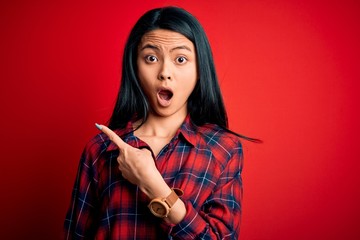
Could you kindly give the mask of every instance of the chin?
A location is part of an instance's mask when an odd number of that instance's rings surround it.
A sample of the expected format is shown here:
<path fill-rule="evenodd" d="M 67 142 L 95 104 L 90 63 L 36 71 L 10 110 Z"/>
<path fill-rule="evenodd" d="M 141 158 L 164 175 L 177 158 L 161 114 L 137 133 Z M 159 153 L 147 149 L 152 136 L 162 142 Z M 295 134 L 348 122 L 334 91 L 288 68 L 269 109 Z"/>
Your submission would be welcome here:
<path fill-rule="evenodd" d="M 175 115 L 178 115 L 180 117 L 182 115 L 186 116 L 186 112 L 185 112 L 181 110 L 175 110 L 168 108 L 163 109 L 165 108 L 161 109 L 157 109 L 153 111 L 153 114 L 156 116 L 165 118 L 167 117 L 171 117 Z"/>

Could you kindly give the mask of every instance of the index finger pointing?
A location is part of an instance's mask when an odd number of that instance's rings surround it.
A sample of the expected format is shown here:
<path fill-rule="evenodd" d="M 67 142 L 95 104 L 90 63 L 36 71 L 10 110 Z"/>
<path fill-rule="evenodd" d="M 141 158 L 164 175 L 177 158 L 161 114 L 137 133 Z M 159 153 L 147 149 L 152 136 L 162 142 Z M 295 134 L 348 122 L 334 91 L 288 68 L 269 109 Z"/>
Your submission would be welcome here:
<path fill-rule="evenodd" d="M 107 127 L 106 126 L 95 123 L 95 125 L 97 128 L 108 136 L 112 142 L 113 142 L 117 145 L 119 149 L 123 149 L 129 145 L 123 141 L 117 134 Z"/>

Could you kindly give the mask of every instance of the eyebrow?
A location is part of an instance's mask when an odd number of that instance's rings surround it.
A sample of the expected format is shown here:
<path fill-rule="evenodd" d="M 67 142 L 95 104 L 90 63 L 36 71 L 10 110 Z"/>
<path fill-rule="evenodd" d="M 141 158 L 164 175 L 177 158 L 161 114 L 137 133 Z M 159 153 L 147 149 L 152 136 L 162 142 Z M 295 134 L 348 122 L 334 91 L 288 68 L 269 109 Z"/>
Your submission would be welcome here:
<path fill-rule="evenodd" d="M 140 51 L 143 51 L 145 49 L 152 49 L 156 51 L 160 51 L 160 48 L 158 46 L 150 44 L 146 44 L 145 46 L 141 47 Z M 175 51 L 173 50 L 184 49 L 188 51 L 192 52 L 192 51 L 189 47 L 185 45 L 180 45 L 182 46 L 178 46 L 171 49 L 170 52 Z"/>

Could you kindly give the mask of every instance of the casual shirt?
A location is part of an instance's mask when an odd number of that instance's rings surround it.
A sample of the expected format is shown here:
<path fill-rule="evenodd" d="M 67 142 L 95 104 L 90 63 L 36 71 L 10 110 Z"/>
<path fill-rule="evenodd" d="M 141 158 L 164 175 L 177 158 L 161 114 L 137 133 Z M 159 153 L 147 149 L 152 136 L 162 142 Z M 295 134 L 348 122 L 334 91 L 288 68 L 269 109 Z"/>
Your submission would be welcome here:
<path fill-rule="evenodd" d="M 111 142 L 105 134 L 101 133 L 94 137 L 86 146 L 82 155 L 73 191 L 72 198 L 64 225 L 66 239 L 212 239 L 238 239 L 240 228 L 242 189 L 241 171 L 243 163 L 241 142 L 237 136 L 213 124 L 208 124 L 201 126 L 194 125 L 188 116 L 173 138 L 160 152 L 154 160 L 159 171 L 170 188 L 179 188 L 185 192 L 181 198 L 186 208 L 186 214 L 183 220 L 176 225 L 166 223 L 163 219 L 155 217 L 150 211 L 147 206 L 151 200 L 136 186 L 124 179 L 118 167 L 117 159 L 119 152 L 115 144 Z M 125 129 L 114 130 L 126 143 L 137 148 L 151 148 L 133 134 L 133 126 L 130 121 Z"/>

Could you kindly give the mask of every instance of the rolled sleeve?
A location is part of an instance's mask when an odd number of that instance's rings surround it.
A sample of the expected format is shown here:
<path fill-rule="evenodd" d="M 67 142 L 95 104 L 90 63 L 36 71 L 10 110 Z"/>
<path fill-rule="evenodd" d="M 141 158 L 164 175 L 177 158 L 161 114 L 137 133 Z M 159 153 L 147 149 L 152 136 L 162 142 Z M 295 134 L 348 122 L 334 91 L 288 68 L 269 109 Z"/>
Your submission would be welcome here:
<path fill-rule="evenodd" d="M 211 194 L 202 205 L 199 210 L 195 209 L 191 201 L 184 201 L 187 212 L 183 220 L 172 228 L 171 235 L 174 239 L 238 239 L 240 230 L 241 215 L 242 187 L 242 180 L 241 176 L 242 166 L 242 153 L 240 148 L 238 152 L 234 148 L 235 152 L 218 179 L 217 183 Z"/>

